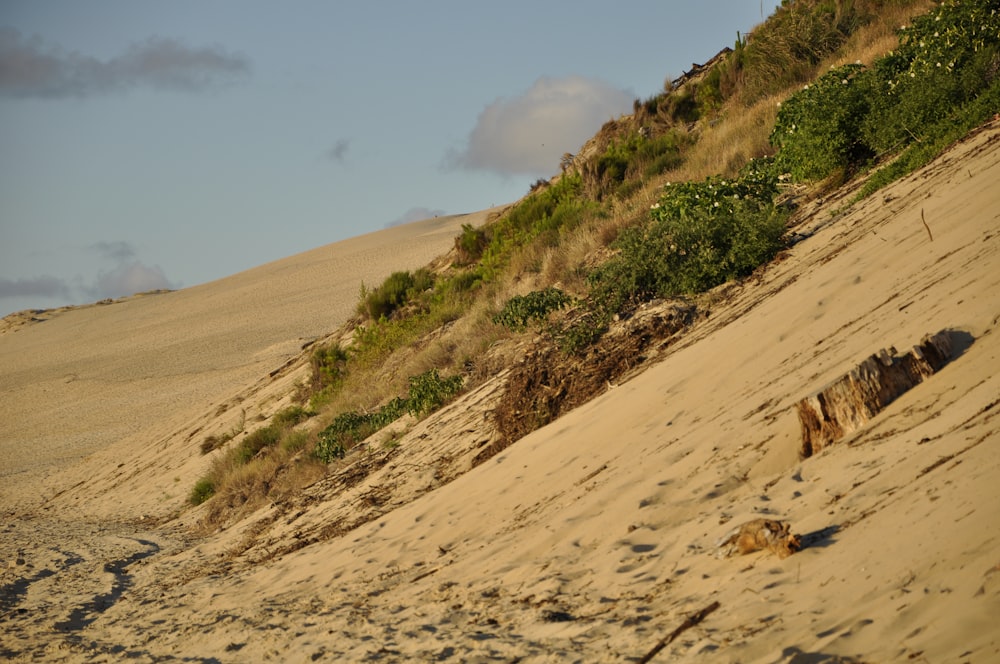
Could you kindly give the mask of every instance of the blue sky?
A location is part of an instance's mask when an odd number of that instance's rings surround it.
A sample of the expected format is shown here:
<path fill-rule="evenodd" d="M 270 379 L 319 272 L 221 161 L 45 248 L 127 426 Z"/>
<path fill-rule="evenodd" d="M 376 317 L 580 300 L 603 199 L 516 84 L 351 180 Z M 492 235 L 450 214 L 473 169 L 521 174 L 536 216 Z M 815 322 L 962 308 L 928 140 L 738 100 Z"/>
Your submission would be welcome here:
<path fill-rule="evenodd" d="M 694 62 L 703 62 L 765 18 L 776 3 L 743 0 L 599 2 L 352 1 L 294 2 L 176 0 L 172 2 L 0 0 L 0 313 L 88 302 L 145 290 L 193 286 L 328 243 L 432 215 L 469 212 L 518 199 L 536 178 L 556 173 L 560 154 L 575 151 L 608 119 L 631 111 L 632 99 L 650 97 Z"/>

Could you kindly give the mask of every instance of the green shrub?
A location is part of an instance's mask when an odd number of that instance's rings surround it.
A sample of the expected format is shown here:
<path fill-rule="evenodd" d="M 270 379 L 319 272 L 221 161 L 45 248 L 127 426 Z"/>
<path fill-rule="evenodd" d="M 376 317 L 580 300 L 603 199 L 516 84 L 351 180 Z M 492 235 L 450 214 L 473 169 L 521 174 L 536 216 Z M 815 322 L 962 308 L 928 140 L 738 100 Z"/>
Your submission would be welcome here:
<path fill-rule="evenodd" d="M 869 110 L 870 89 L 867 77 L 859 76 L 863 68 L 860 64 L 841 66 L 832 70 L 784 102 L 781 107 L 771 137 L 771 143 L 780 149 L 775 159 L 777 168 L 792 175 L 797 181 L 822 179 L 838 171 L 846 173 L 872 156 L 872 152 L 862 140 L 861 131 L 862 124 Z"/>
<path fill-rule="evenodd" d="M 419 417 L 434 411 L 442 406 L 461 390 L 463 382 L 462 376 L 458 375 L 445 378 L 441 377 L 436 369 L 431 369 L 425 373 L 409 378 L 409 394 L 406 403 L 406 409 L 410 414 Z"/>
<path fill-rule="evenodd" d="M 484 230 L 473 227 L 471 224 L 463 224 L 461 234 L 455 238 L 455 247 L 458 258 L 457 264 L 462 265 L 468 265 L 480 259 L 488 243 L 488 238 Z"/>
<path fill-rule="evenodd" d="M 277 427 L 288 428 L 296 425 L 312 416 L 312 413 L 297 405 L 293 405 L 274 414 L 272 418 L 272 424 Z"/>
<path fill-rule="evenodd" d="M 330 425 L 320 432 L 314 452 L 315 456 L 326 464 L 337 458 L 343 458 L 347 451 L 379 430 L 395 421 L 406 412 L 406 401 L 397 397 L 373 413 L 361 413 L 354 411 L 343 413 L 337 416 Z"/>
<path fill-rule="evenodd" d="M 258 429 L 247 435 L 239 444 L 235 449 L 233 459 L 239 464 L 244 464 L 248 462 L 259 453 L 263 449 L 272 447 L 280 441 L 283 432 L 282 427 L 272 424 Z"/>
<path fill-rule="evenodd" d="M 738 181 L 712 177 L 701 183 L 681 183 L 667 186 L 659 202 L 654 205 L 648 222 L 624 230 L 612 244 L 620 253 L 591 274 L 591 303 L 596 310 L 607 315 L 639 302 L 658 297 L 670 297 L 699 293 L 731 279 L 745 276 L 772 257 L 782 245 L 787 212 L 775 205 L 776 181 L 767 167 L 759 164 L 748 169 Z"/>
<path fill-rule="evenodd" d="M 314 392 L 331 387 L 336 388 L 341 385 L 347 373 L 348 354 L 337 342 L 326 346 L 322 346 L 315 349 L 310 357 L 310 364 L 312 372 L 312 386 Z"/>
<path fill-rule="evenodd" d="M 900 29 L 900 48 L 877 60 L 871 69 L 852 64 L 830 72 L 783 103 L 771 139 L 780 150 L 776 157 L 777 166 L 799 180 L 820 179 L 841 170 L 847 173 L 860 167 L 873 156 L 898 152 L 913 144 L 919 144 L 873 179 L 873 188 L 906 173 L 932 156 L 942 147 L 942 136 L 958 137 L 953 128 L 977 124 L 997 110 L 990 97 L 1000 69 L 1000 0 L 952 0 L 913 20 L 913 25 Z"/>
<path fill-rule="evenodd" d="M 863 199 L 881 188 L 927 164 L 949 145 L 958 140 L 986 120 L 1000 109 L 1000 80 L 994 80 L 989 88 L 973 101 L 967 104 L 948 121 L 937 125 L 918 143 L 913 143 L 906 147 L 899 156 L 870 176 L 854 199 L 856 201 Z"/>
<path fill-rule="evenodd" d="M 540 291 L 535 291 L 523 296 L 515 296 L 508 300 L 498 314 L 492 318 L 494 322 L 514 331 L 523 331 L 531 321 L 542 321 L 553 311 L 564 308 L 572 301 L 571 297 L 558 288 L 550 287 Z"/>
<path fill-rule="evenodd" d="M 612 141 L 601 156 L 584 167 L 588 193 L 598 199 L 614 194 L 623 200 L 641 188 L 643 178 L 653 177 L 680 164 L 682 160 L 682 149 L 693 140 L 681 133 L 670 131 L 649 139 L 637 133 L 622 140 Z"/>
<path fill-rule="evenodd" d="M 442 378 L 435 368 L 422 374 L 410 378 L 408 399 L 394 398 L 373 413 L 346 412 L 339 415 L 319 434 L 314 453 L 317 458 L 325 463 L 344 457 L 348 450 L 408 412 L 419 417 L 438 409 L 461 390 L 463 381 L 461 376 Z"/>
<path fill-rule="evenodd" d="M 543 234 L 559 233 L 571 230 L 580 224 L 594 205 L 583 196 L 582 177 L 578 174 L 566 174 L 555 184 L 538 190 L 522 199 L 507 215 L 496 222 L 490 229 L 489 243 L 483 252 L 479 276 L 484 281 L 490 281 L 505 267 L 514 252 L 526 246 Z"/>
<path fill-rule="evenodd" d="M 320 432 L 314 452 L 317 458 L 325 463 L 329 463 L 336 458 L 343 458 L 350 448 L 374 432 L 366 415 L 352 411 L 338 415 L 329 426 Z"/>
<path fill-rule="evenodd" d="M 1000 66 L 1000 1 L 962 0 L 943 3 L 926 15 L 915 18 L 912 25 L 899 30 L 899 48 L 877 61 L 873 67 L 873 110 L 864 123 L 864 137 L 874 150 L 881 153 L 894 151 L 912 142 L 919 142 L 936 131 L 935 126 L 951 122 L 954 112 L 975 99 L 996 80 Z"/>
<path fill-rule="evenodd" d="M 356 329 L 352 349 L 352 365 L 361 368 L 376 366 L 396 350 L 409 344 L 447 323 L 460 317 L 464 311 L 465 303 L 459 299 L 442 298 L 439 302 L 435 303 L 427 310 L 414 313 L 406 317 L 395 318 L 391 320 L 379 319 Z"/>
<path fill-rule="evenodd" d="M 215 491 L 215 485 L 213 480 L 208 477 L 203 477 L 196 482 L 189 496 L 188 500 L 190 504 L 196 506 L 202 504 L 214 495 Z"/>
<path fill-rule="evenodd" d="M 393 273 L 376 289 L 369 291 L 362 286 L 362 295 L 359 310 L 374 320 L 390 317 L 395 311 L 414 299 L 421 293 L 432 287 L 434 282 L 433 274 L 425 268 L 420 268 L 415 274 L 408 271 L 398 271 Z"/>

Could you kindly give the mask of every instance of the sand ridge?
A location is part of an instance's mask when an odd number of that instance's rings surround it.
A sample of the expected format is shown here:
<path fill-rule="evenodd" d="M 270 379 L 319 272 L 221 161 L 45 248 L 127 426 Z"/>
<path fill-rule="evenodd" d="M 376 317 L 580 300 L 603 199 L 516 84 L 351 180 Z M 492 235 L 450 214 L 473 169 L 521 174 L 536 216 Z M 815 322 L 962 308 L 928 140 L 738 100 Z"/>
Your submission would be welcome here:
<path fill-rule="evenodd" d="M 797 228 L 804 238 L 756 278 L 734 287 L 661 361 L 470 470 L 437 480 L 488 433 L 481 410 L 492 396 L 487 386 L 414 427 L 356 493 L 320 483 L 296 510 L 272 506 L 216 536 L 189 542 L 180 522 L 154 529 L 124 523 L 102 532 L 83 495 L 68 491 L 43 510 L 20 510 L 9 496 L 3 555 L 23 561 L 7 570 L 0 650 L 15 658 L 67 661 L 194 659 L 225 661 L 638 661 L 695 614 L 705 617 L 665 645 L 652 661 L 792 662 L 995 661 L 1000 655 L 1000 585 L 998 473 L 1000 469 L 1000 182 L 1000 125 L 992 123 L 920 171 L 838 216 L 823 207 Z M 794 404 L 883 347 L 906 348 L 942 328 L 960 330 L 973 339 L 952 362 L 846 438 L 803 461 Z M 719 559 L 715 543 L 735 526 L 756 517 L 785 521 L 802 540 L 802 550 L 782 560 L 767 552 Z M 72 570 L 99 569 L 103 561 L 114 563 L 108 577 L 90 573 L 60 587 Z M 381 495 L 387 511 L 347 528 L 336 528 L 377 505 Z M 66 539 L 57 558 L 31 533 Z M 263 536 L 257 546 L 242 546 L 250 531 Z M 106 495 L 130 499 L 111 482 Z M 115 601 L 98 610 L 94 597 Z M 288 551 L 269 558 L 265 549 Z"/>

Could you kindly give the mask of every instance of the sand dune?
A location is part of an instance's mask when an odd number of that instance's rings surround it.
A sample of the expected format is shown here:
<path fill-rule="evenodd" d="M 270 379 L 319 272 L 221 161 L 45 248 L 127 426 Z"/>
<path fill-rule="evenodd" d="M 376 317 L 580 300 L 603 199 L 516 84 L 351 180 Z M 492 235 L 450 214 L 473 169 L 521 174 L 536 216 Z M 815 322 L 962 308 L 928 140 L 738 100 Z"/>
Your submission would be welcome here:
<path fill-rule="evenodd" d="M 321 482 L 295 504 L 271 506 L 221 534 L 193 541 L 183 528 L 198 512 L 154 529 L 134 522 L 143 513 L 167 513 L 177 502 L 135 497 L 134 481 L 154 481 L 157 447 L 197 460 L 197 441 L 169 435 L 281 362 L 305 339 L 331 328 L 332 318 L 316 320 L 316 302 L 275 285 L 256 315 L 221 306 L 218 286 L 135 301 L 128 326 L 148 330 L 157 347 L 139 349 L 126 335 L 112 344 L 119 362 L 145 368 L 86 388 L 106 360 L 96 342 L 126 324 L 113 307 L 65 316 L 0 337 L 4 367 L 4 398 L 45 413 L 28 415 L 4 405 L 3 419 L 30 416 L 29 425 L 3 425 L 4 458 L 17 460 L 5 470 L 3 554 L 13 563 L 3 577 L 0 652 L 19 660 L 85 661 L 190 659 L 204 661 L 637 661 L 660 645 L 653 661 L 788 662 L 954 661 L 987 662 L 1000 660 L 1000 487 L 1000 125 L 992 123 L 924 169 L 837 216 L 842 199 L 829 200 L 796 228 L 804 238 L 756 279 L 724 289 L 710 313 L 644 372 L 535 432 L 468 473 L 463 465 L 487 432 L 491 383 L 414 427 L 363 483 L 347 489 Z M 845 439 L 802 461 L 794 405 L 882 348 L 907 349 L 928 333 L 949 329 L 967 340 L 950 363 Z M 72 490 L 93 464 L 66 463 L 89 450 L 99 459 L 113 435 L 78 413 L 129 407 L 129 394 L 174 424 L 155 429 L 157 444 L 128 429 L 148 414 L 121 423 L 116 455 L 147 470 L 127 482 L 108 475 L 82 492 Z M 720 559 L 715 544 L 735 525 L 758 516 L 786 520 L 803 539 L 804 549 L 783 560 L 765 552 Z M 306 322 L 243 339 L 265 313 Z M 37 503 L 32 483 L 52 464 L 63 466 Z M 301 268 L 301 257 L 263 267 L 272 275 Z M 70 408 L 47 397 L 57 392 L 85 402 Z M 16 445 L 38 446 L 33 456 L 6 451 Z M 63 366 L 71 359 L 80 365 L 72 382 Z M 165 471 L 194 473 L 195 460 Z M 157 311 L 178 304 L 168 324 Z M 51 348 L 62 361 L 38 359 Z M 75 451 L 59 459 L 60 444 Z"/>
<path fill-rule="evenodd" d="M 0 338 L 0 473 L 6 493 L 14 482 L 38 483 L 40 477 L 110 445 L 124 443 L 125 449 L 163 439 L 204 411 L 219 406 L 249 383 L 269 373 L 298 353 L 304 343 L 331 332 L 353 314 L 361 284 L 378 285 L 391 271 L 421 267 L 450 248 L 463 223 L 482 224 L 491 210 L 473 214 L 441 217 L 389 229 L 335 243 L 206 284 L 174 292 L 126 299 L 113 304 L 72 308 L 42 317 L 49 320 L 6 331 Z"/>

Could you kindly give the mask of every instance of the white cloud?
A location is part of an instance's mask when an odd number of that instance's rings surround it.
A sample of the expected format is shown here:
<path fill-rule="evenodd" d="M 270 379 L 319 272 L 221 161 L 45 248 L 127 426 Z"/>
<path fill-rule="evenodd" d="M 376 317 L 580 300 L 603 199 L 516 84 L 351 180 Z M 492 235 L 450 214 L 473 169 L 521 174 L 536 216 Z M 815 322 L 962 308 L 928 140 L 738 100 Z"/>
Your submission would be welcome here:
<path fill-rule="evenodd" d="M 541 77 L 523 94 L 518 97 L 497 99 L 482 111 L 464 149 L 447 155 L 446 162 L 451 167 L 489 171 L 505 175 L 551 175 L 558 171 L 560 157 L 567 152 L 575 152 L 608 120 L 631 110 L 634 96 L 602 81 L 576 76 L 560 79 Z"/>
<path fill-rule="evenodd" d="M 148 291 L 174 288 L 163 271 L 159 266 L 148 266 L 138 261 L 132 261 L 127 263 L 123 263 L 109 271 L 103 271 L 99 273 L 93 286 L 86 289 L 95 299 L 116 298 Z"/>

